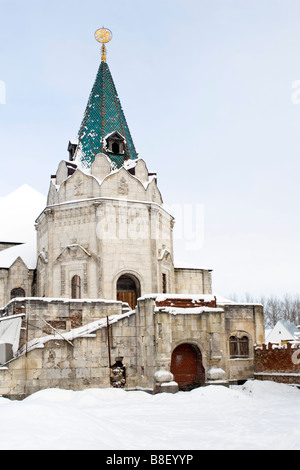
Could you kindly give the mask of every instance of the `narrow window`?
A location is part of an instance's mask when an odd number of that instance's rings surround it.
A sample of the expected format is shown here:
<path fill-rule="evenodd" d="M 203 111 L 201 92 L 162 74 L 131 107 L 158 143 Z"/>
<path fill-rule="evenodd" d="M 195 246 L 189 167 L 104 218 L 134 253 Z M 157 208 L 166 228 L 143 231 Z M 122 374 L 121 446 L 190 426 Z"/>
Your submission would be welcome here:
<path fill-rule="evenodd" d="M 232 358 L 237 357 L 238 353 L 238 345 L 237 338 L 235 336 L 231 336 L 229 340 L 230 352 L 230 357 Z"/>
<path fill-rule="evenodd" d="M 165 273 L 163 273 L 162 276 L 162 291 L 163 293 L 167 293 L 167 277 Z"/>
<path fill-rule="evenodd" d="M 249 355 L 249 340 L 247 336 L 243 336 L 239 341 L 240 349 L 240 356 L 244 357 L 248 357 Z"/>
<path fill-rule="evenodd" d="M 81 297 L 81 280 L 80 276 L 76 275 L 74 276 L 73 277 L 71 283 L 71 297 L 74 299 L 80 299 Z"/>

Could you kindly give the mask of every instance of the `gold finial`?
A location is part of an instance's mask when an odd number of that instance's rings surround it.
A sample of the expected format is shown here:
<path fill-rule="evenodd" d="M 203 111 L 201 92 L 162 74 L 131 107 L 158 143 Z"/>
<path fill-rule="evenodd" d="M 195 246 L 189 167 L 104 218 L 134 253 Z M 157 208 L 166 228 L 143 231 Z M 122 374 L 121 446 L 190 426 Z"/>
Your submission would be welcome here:
<path fill-rule="evenodd" d="M 94 35 L 95 38 L 97 42 L 102 43 L 102 55 L 101 60 L 105 62 L 106 62 L 106 52 L 105 43 L 108 43 L 112 38 L 112 33 L 109 29 L 102 27 L 103 28 L 97 30 Z"/>

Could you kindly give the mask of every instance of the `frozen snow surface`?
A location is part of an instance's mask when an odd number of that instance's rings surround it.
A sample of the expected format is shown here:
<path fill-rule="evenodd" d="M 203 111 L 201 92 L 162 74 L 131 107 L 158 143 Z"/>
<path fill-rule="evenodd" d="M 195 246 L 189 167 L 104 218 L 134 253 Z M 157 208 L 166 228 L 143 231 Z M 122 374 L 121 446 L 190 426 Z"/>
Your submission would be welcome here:
<path fill-rule="evenodd" d="M 148 450 L 300 450 L 300 390 L 295 387 L 266 381 L 258 381 L 252 380 L 242 385 L 229 388 L 213 385 L 175 394 L 163 394 L 152 395 L 142 391 L 125 391 L 121 389 L 88 389 L 79 392 L 55 389 L 47 389 L 36 393 L 21 401 L 12 401 L 0 396 L 0 450 L 7 450 Z"/>

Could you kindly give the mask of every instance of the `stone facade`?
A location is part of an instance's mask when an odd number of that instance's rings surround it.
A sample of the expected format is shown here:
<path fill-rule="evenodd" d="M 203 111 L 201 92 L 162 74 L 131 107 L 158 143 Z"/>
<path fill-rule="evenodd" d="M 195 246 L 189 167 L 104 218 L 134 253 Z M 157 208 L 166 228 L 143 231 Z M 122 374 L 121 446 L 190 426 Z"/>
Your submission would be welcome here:
<path fill-rule="evenodd" d="M 142 388 L 151 392 L 185 390 L 206 384 L 239 382 L 253 376 L 253 346 L 264 341 L 262 306 L 234 303 L 216 298 L 212 292 L 211 270 L 174 267 L 173 238 L 174 218 L 164 207 L 156 175 L 148 171 L 145 161 L 137 157 L 125 119 L 120 107 L 107 64 L 101 64 L 79 134 L 79 144 L 69 145 L 70 161 L 60 161 L 56 173 L 51 178 L 46 207 L 36 219 L 37 253 L 34 268 L 26 265 L 21 257 L 0 270 L 0 332 L 4 317 L 12 319 L 17 315 L 23 315 L 19 349 L 15 355 L 4 360 L 0 369 L 0 395 L 20 398 L 44 388 L 55 387 L 78 390 L 88 387 L 122 386 L 128 389 Z M 0 250 L 6 251 L 3 243 Z"/>
<path fill-rule="evenodd" d="M 43 388 L 56 387 L 75 390 L 96 387 L 107 387 L 111 385 L 113 363 L 120 356 L 126 368 L 126 380 L 123 386 L 127 389 L 143 389 L 151 392 L 160 391 L 162 385 L 174 391 L 178 370 L 173 358 L 179 345 L 190 345 L 200 353 L 202 375 L 197 372 L 197 382 L 185 385 L 182 389 L 213 383 L 235 383 L 253 376 L 253 345 L 263 341 L 262 318 L 262 307 L 250 305 L 241 306 L 218 303 L 216 298 L 210 295 L 194 296 L 152 294 L 139 299 L 136 310 L 129 310 L 126 304 L 116 301 L 27 298 L 12 301 L 0 314 L 10 316 L 16 314 L 25 313 L 18 356 L 0 368 L 0 395 L 16 398 L 22 398 Z M 237 332 L 238 327 L 249 339 L 249 356 L 245 358 L 231 358 L 229 340 L 231 335 Z M 165 382 L 159 383 L 158 374 L 164 373 Z"/>
<path fill-rule="evenodd" d="M 10 300 L 13 294 L 14 289 L 21 289 L 24 293 L 24 295 L 29 296 L 33 295 L 35 292 L 35 270 L 29 269 L 20 256 L 18 257 L 9 268 L 4 268 L 0 269 L 0 306 L 5 306 Z"/>
<path fill-rule="evenodd" d="M 135 169 L 134 175 L 123 167 L 116 171 L 111 171 L 108 158 L 103 154 L 97 154 L 88 173 L 77 167 L 69 177 L 66 162 L 60 162 L 55 178 L 51 180 L 47 207 L 38 218 L 36 224 L 38 244 L 37 295 L 49 297 L 71 297 L 71 281 L 74 275 L 81 277 L 81 298 L 117 298 L 117 282 L 120 276 L 129 274 L 136 279 L 141 294 L 153 292 L 195 293 L 200 292 L 211 293 L 211 279 L 209 270 L 174 269 L 173 258 L 173 232 L 174 218 L 163 208 L 161 195 L 154 175 L 149 175 L 145 162 L 140 159 L 131 163 L 129 170 Z"/>

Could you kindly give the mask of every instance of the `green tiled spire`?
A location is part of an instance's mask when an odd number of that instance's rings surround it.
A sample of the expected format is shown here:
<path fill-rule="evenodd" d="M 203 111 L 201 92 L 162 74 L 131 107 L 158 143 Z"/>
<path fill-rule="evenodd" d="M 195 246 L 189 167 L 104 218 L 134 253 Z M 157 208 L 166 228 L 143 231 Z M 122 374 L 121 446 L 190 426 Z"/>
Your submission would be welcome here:
<path fill-rule="evenodd" d="M 94 159 L 96 154 L 101 152 L 106 153 L 118 168 L 123 165 L 124 159 L 136 159 L 137 155 L 121 104 L 107 63 L 102 60 L 96 78 L 94 85 L 90 94 L 84 117 L 78 135 L 78 144 L 76 156 L 76 161 L 80 160 L 83 166 L 89 168 Z M 107 151 L 105 138 L 116 131 L 125 139 L 124 152 L 119 154 Z"/>

